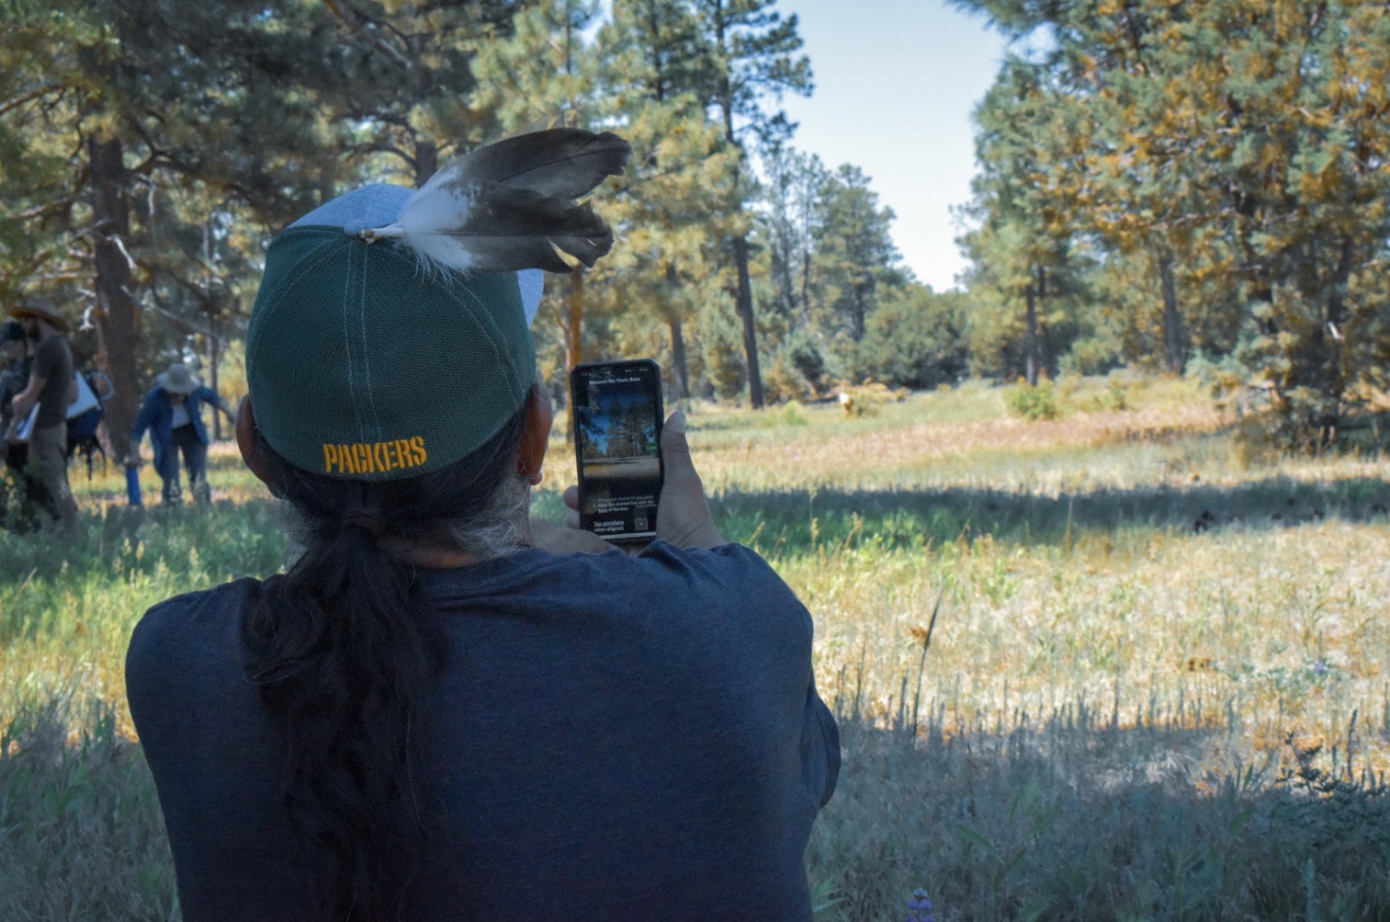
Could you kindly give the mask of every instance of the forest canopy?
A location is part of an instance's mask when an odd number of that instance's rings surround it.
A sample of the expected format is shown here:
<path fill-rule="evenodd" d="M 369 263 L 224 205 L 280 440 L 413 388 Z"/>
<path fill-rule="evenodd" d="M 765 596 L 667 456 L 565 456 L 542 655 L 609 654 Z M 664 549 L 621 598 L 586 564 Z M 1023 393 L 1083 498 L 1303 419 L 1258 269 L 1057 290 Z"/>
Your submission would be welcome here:
<path fill-rule="evenodd" d="M 976 112 L 977 171 L 973 198 L 958 214 L 970 267 L 956 291 L 936 292 L 914 280 L 892 244 L 893 215 L 855 164 L 828 166 L 798 147 L 781 101 L 815 89 L 794 14 L 766 0 L 554 0 L 273 0 L 252 5 L 226 0 L 0 0 L 0 304 L 42 292 L 75 321 L 78 359 L 101 366 L 115 383 L 110 432 L 116 456 L 147 382 L 170 361 L 187 360 L 236 389 L 241 338 L 270 235 L 317 204 L 368 180 L 418 186 L 451 157 L 510 133 L 559 121 L 622 133 L 636 149 L 630 168 L 596 198 L 620 243 L 596 269 L 551 277 L 534 334 L 547 380 L 563 400 L 565 368 L 592 358 L 649 355 L 662 363 L 668 395 L 768 402 L 823 397 L 848 383 L 930 388 L 976 374 L 1011 381 L 1137 365 L 1177 375 L 1199 371 L 1270 417 L 1272 433 L 1292 444 L 1321 445 L 1383 393 L 1390 346 L 1386 285 L 1387 119 L 1390 115 L 1390 16 L 1366 3 L 1293 0 L 1093 0 L 1065 5 L 1024 0 L 956 0 L 1012 39 L 1012 51 Z"/>

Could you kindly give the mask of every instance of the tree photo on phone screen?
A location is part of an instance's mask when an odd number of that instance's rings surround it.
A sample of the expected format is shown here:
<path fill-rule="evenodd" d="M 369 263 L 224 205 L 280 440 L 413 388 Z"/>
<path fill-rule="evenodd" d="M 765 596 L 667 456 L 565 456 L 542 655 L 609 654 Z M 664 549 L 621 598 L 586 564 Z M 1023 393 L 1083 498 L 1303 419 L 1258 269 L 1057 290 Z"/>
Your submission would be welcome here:
<path fill-rule="evenodd" d="M 579 365 L 572 374 L 575 441 L 579 473 L 581 526 L 611 541 L 650 539 L 655 533 L 657 502 L 663 480 L 659 446 L 662 413 L 659 368 L 653 360 L 634 360 Z"/>

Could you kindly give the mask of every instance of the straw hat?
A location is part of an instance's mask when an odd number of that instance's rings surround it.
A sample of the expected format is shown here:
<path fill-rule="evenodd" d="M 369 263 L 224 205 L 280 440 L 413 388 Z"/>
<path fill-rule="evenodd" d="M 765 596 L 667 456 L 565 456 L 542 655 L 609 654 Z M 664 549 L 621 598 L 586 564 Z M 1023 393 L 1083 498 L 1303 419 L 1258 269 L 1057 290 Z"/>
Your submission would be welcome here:
<path fill-rule="evenodd" d="M 29 296 L 10 311 L 11 315 L 21 319 L 31 317 L 43 320 L 65 332 L 69 329 L 68 321 L 58 312 L 56 306 L 49 300 L 41 296 Z"/>
<path fill-rule="evenodd" d="M 166 391 L 176 394 L 188 395 L 201 386 L 201 382 L 184 363 L 172 363 L 166 371 L 158 375 L 156 379 L 160 387 Z"/>

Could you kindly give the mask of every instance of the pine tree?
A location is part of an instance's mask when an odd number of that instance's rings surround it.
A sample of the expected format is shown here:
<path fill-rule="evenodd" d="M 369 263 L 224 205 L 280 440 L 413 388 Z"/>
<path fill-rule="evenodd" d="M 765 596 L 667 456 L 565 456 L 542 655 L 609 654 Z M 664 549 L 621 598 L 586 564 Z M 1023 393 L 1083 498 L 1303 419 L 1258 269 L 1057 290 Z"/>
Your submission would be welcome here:
<path fill-rule="evenodd" d="M 537 4 L 524 7 L 512 21 L 510 34 L 483 45 L 474 64 L 479 85 L 472 98 L 473 108 L 493 113 L 499 134 L 561 124 L 598 129 L 599 114 L 595 102 L 598 80 L 598 59 L 586 35 L 598 9 L 594 0 L 561 0 L 552 4 Z M 557 322 L 563 342 L 563 364 L 568 370 L 586 359 L 584 329 L 594 302 L 587 289 L 590 272 L 577 265 L 563 285 L 548 284 L 543 313 Z"/>
<path fill-rule="evenodd" d="M 846 164 L 825 179 L 818 194 L 819 215 L 814 234 L 816 250 L 814 271 L 824 296 L 824 314 L 820 319 L 819 328 L 829 331 L 842 331 L 855 344 L 863 339 L 868 318 L 877 304 L 880 289 L 901 284 L 903 275 L 895 266 L 899 257 L 891 238 L 890 225 L 895 216 L 891 209 L 879 206 L 877 194 L 869 188 L 869 179 L 858 167 Z"/>
<path fill-rule="evenodd" d="M 719 127 L 709 122 L 697 91 L 709 81 L 713 63 L 688 6 L 680 0 L 617 0 L 612 19 L 598 34 L 599 57 L 603 62 L 602 109 L 635 148 L 626 175 L 615 183 L 610 214 L 621 235 L 622 242 L 595 274 L 609 313 L 621 327 L 610 340 L 614 347 L 635 346 L 631 331 L 659 323 L 669 332 L 671 385 L 678 400 L 691 396 L 687 331 L 705 291 L 717 280 L 717 260 L 712 243 L 730 218 L 727 203 L 737 157 L 721 147 Z"/>
<path fill-rule="evenodd" d="M 733 178 L 731 206 L 747 215 L 747 209 L 756 191 L 748 162 L 745 135 L 767 138 L 790 131 L 782 112 L 766 108 L 770 97 L 774 102 L 787 92 L 809 94 L 812 89 L 810 59 L 797 53 L 802 45 L 794 13 L 784 20 L 774 8 L 776 0 L 692 0 L 715 66 L 713 78 L 705 89 L 704 100 L 718 115 L 726 145 L 739 153 L 742 161 Z M 736 272 L 735 302 L 742 323 L 750 402 L 755 409 L 764 405 L 753 300 L 747 217 L 730 232 L 729 244 Z"/>
<path fill-rule="evenodd" d="M 972 215 L 979 224 L 961 239 L 975 263 L 971 276 L 975 286 L 988 287 L 1004 299 L 1005 307 L 1016 318 L 1019 312 L 1009 305 L 1022 301 L 1022 359 L 1024 379 L 1033 387 L 1054 362 L 1058 349 L 1046 349 L 1049 315 L 1060 318 L 1066 306 L 1060 300 L 1078 287 L 1073 249 L 1075 196 L 1069 182 L 1072 151 L 1066 146 L 1067 99 L 1056 91 L 1046 70 L 1017 57 L 1008 59 L 1000 76 L 976 111 L 978 175 L 974 181 L 975 201 Z M 987 305 L 990 297 L 977 290 L 977 303 Z M 1047 305 L 1056 302 L 1058 307 L 1050 311 Z M 988 327 L 976 324 L 977 333 Z"/>

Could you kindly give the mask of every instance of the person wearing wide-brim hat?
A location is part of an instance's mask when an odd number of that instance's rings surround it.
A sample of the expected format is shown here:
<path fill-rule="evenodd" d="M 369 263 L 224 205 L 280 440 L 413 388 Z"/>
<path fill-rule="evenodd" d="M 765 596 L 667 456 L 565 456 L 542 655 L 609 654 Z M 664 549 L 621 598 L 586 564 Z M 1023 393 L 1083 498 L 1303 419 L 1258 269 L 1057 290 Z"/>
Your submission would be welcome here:
<path fill-rule="evenodd" d="M 838 731 L 812 680 L 812 618 L 791 590 L 753 550 L 724 542 L 709 510 L 678 413 L 669 418 L 660 441 L 665 474 L 653 542 L 638 554 L 611 549 L 594 533 L 528 519 L 531 490 L 540 480 L 554 419 L 528 325 L 541 296 L 532 268 L 570 271 L 556 248 L 589 265 L 608 251 L 612 232 L 581 199 L 626 162 L 632 148 L 616 135 L 559 128 L 483 146 L 417 190 L 378 184 L 324 203 L 272 239 L 246 337 L 247 395 L 238 411 L 237 440 L 248 467 L 291 512 L 298 555 L 286 573 L 183 594 L 149 610 L 133 633 L 124 670 L 130 711 L 159 794 L 185 919 L 517 920 L 564 914 L 565 918 L 812 922 L 804 855 L 814 817 L 833 791 L 839 760 Z"/>
<path fill-rule="evenodd" d="M 31 319 L 47 323 L 60 333 L 67 333 L 70 327 L 66 318 L 61 315 L 51 300 L 40 296 L 30 296 L 9 311 L 12 316 L 22 321 Z"/>
<path fill-rule="evenodd" d="M 38 498 L 63 530 L 68 531 L 76 522 L 78 510 L 67 479 L 67 408 L 77 397 L 72 351 L 64 335 L 69 325 L 50 300 L 39 296 L 30 296 L 9 311 L 24 327 L 33 347 L 29 378 L 25 389 L 12 399 L 13 416 L 6 437 L 11 442 L 21 440 L 20 429 L 26 426 L 32 413 L 34 421 L 27 437 L 28 449 L 25 473 L 29 494 Z"/>
<path fill-rule="evenodd" d="M 130 434 L 132 457 L 127 461 L 138 463 L 140 442 L 146 430 L 150 432 L 155 468 L 163 482 L 163 502 L 171 504 L 182 503 L 179 460 L 181 454 L 195 500 L 205 502 L 211 499 L 206 477 L 208 434 L 202 417 L 204 404 L 226 414 L 234 424 L 235 416 L 216 392 L 202 384 L 185 363 L 175 362 L 156 377 L 157 385 L 147 393 Z"/>

